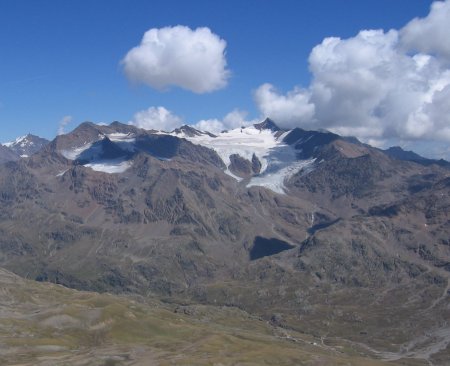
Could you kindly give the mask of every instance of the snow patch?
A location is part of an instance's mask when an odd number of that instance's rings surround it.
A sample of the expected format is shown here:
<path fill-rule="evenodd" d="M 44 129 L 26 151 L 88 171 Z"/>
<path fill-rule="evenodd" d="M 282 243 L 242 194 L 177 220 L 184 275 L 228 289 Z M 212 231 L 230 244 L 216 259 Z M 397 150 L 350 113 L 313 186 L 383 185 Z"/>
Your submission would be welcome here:
<path fill-rule="evenodd" d="M 115 142 L 126 142 L 133 143 L 135 142 L 135 138 L 132 133 L 125 134 L 127 133 L 113 133 L 105 135 L 112 141 Z"/>
<path fill-rule="evenodd" d="M 56 176 L 57 177 L 63 176 L 69 169 L 65 169 L 67 170 L 64 170 L 58 173 Z"/>
<path fill-rule="evenodd" d="M 66 158 L 70 160 L 75 160 L 81 153 L 90 148 L 93 144 L 94 143 L 86 143 L 85 145 L 69 150 L 61 150 L 60 153 Z"/>
<path fill-rule="evenodd" d="M 113 160 L 103 160 L 105 161 L 98 160 L 98 161 L 86 164 L 83 166 L 93 169 L 94 171 L 98 171 L 112 174 L 117 173 L 122 173 L 126 171 L 132 165 L 130 161 L 125 160 L 121 159 L 117 159 Z"/>
<path fill-rule="evenodd" d="M 11 147 L 17 145 L 26 141 L 27 136 L 26 135 L 15 138 L 15 141 L 6 142 L 1 145 L 3 145 L 7 147 Z"/>

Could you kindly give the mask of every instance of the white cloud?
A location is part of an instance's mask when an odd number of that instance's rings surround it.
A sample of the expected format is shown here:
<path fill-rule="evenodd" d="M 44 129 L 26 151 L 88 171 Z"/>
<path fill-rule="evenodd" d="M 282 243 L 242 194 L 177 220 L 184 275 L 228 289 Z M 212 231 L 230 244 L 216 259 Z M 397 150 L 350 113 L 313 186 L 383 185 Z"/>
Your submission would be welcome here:
<path fill-rule="evenodd" d="M 437 1 L 432 4 L 430 12 L 428 16 L 424 18 L 416 18 L 411 21 L 400 31 L 402 45 L 407 49 L 425 53 L 436 54 L 446 60 L 447 64 L 450 64 L 450 44 L 449 40 L 450 34 L 450 1 Z"/>
<path fill-rule="evenodd" d="M 297 126 L 299 124 L 305 124 L 309 123 L 314 115 L 315 106 L 310 101 L 310 94 L 307 90 L 296 88 L 285 95 L 280 94 L 273 85 L 267 83 L 262 85 L 255 91 L 254 95 L 255 101 L 264 116 L 269 116 L 276 121 L 280 121 L 285 128 L 289 128 Z"/>
<path fill-rule="evenodd" d="M 198 93 L 210 92 L 225 87 L 230 73 L 226 68 L 227 64 L 225 56 L 226 42 L 208 28 L 204 27 L 193 30 L 185 26 L 178 25 L 174 27 L 154 28 L 145 33 L 140 45 L 130 50 L 122 61 L 126 75 L 130 80 L 146 84 L 157 89 L 164 89 L 174 85 Z"/>
<path fill-rule="evenodd" d="M 128 123 L 144 129 L 151 130 L 151 129 L 158 130 L 170 131 L 180 126 L 183 122 L 181 118 L 165 108 L 161 106 L 156 107 L 151 107 L 145 110 L 140 111 L 135 114 L 133 120 Z"/>
<path fill-rule="evenodd" d="M 244 126 L 248 126 L 258 122 L 255 120 L 246 120 L 247 112 L 241 110 L 235 109 L 230 112 L 221 119 L 211 119 L 201 120 L 191 126 L 197 129 L 202 131 L 206 131 L 214 133 L 218 133 L 224 130 L 228 130 L 238 128 Z"/>
<path fill-rule="evenodd" d="M 296 88 L 285 94 L 278 93 L 271 84 L 261 85 L 254 94 L 256 103 L 261 113 L 272 118 L 282 127 L 326 128 L 341 134 L 357 136 L 365 141 L 389 141 L 396 139 L 404 141 L 427 140 L 450 141 L 450 69 L 446 68 L 447 47 L 449 48 L 450 21 L 443 22 L 443 18 L 449 19 L 450 0 L 443 3 L 434 3 L 430 15 L 423 19 L 416 19 L 399 31 L 365 30 L 358 33 L 355 37 L 344 39 L 333 37 L 327 38 L 313 49 L 309 58 L 309 64 L 313 77 L 310 86 L 306 89 Z M 414 32 L 423 31 L 422 36 L 430 39 L 429 48 L 424 39 L 413 37 Z M 444 27 L 446 38 L 440 36 Z M 435 36 L 438 42 L 431 41 Z"/>
<path fill-rule="evenodd" d="M 68 123 L 69 124 L 73 119 L 73 117 L 69 115 L 66 115 L 68 116 L 64 116 L 59 122 L 58 125 L 58 129 L 57 134 L 60 135 L 64 134 L 65 133 L 64 130 Z"/>

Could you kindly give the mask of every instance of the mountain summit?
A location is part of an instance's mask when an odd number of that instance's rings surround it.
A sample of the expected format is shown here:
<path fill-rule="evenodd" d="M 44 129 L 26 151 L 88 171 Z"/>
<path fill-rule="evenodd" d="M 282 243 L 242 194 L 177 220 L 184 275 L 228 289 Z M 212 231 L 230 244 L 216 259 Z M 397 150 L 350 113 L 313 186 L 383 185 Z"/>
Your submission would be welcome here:
<path fill-rule="evenodd" d="M 2 144 L 7 147 L 16 154 L 22 157 L 27 157 L 32 155 L 40 150 L 50 142 L 48 140 L 32 134 L 28 134 L 18 138 L 12 142 Z"/>
<path fill-rule="evenodd" d="M 265 120 L 259 123 L 253 125 L 256 129 L 261 130 L 267 129 L 273 131 L 271 132 L 276 132 L 281 130 L 276 124 L 274 121 L 269 118 L 266 118 Z"/>

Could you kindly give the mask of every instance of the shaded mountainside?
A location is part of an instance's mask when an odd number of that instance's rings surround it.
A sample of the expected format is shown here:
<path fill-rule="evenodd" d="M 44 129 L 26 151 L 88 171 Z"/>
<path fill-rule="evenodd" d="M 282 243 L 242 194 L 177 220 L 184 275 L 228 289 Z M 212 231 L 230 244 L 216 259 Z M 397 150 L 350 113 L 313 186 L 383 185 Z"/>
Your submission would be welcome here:
<path fill-rule="evenodd" d="M 385 150 L 384 149 L 384 153 L 394 159 L 408 161 L 412 161 L 424 165 L 430 165 L 435 164 L 443 167 L 450 168 L 450 162 L 443 159 L 435 160 L 437 159 L 428 159 L 421 156 L 417 154 L 412 151 L 404 151 L 401 147 L 395 146 L 396 147 L 391 147 Z"/>
<path fill-rule="evenodd" d="M 392 159 L 382 152 L 353 140 L 329 133 L 294 130 L 289 133 L 266 127 L 291 146 L 299 159 L 310 159 L 311 163 L 286 176 L 283 195 L 263 186 L 247 184 L 265 168 L 260 159 L 245 159 L 239 154 L 229 159 L 234 170 L 241 173 L 242 181 L 226 173 L 226 164 L 215 150 L 173 135 L 146 131 L 118 123 L 102 126 L 85 123 L 69 134 L 60 136 L 31 158 L 0 165 L 0 265 L 28 278 L 59 283 L 77 289 L 159 296 L 167 302 L 233 306 L 261 317 L 278 327 L 318 337 L 328 348 L 344 340 L 369 355 L 388 360 L 403 360 L 404 364 L 444 364 L 450 353 L 449 303 L 450 247 L 450 188 L 448 170 L 439 166 Z M 422 340 L 425 330 L 430 337 Z"/>

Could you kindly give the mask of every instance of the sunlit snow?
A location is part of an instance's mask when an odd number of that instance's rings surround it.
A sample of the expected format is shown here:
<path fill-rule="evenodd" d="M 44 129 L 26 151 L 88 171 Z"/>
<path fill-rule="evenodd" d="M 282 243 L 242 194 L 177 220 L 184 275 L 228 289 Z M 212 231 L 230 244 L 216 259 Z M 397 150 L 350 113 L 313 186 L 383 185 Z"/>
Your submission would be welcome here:
<path fill-rule="evenodd" d="M 24 136 L 17 137 L 15 141 L 6 142 L 1 145 L 3 145 L 7 147 L 9 147 L 20 144 L 21 147 L 25 147 L 26 146 L 25 142 L 27 137 L 26 135 Z"/>
<path fill-rule="evenodd" d="M 128 134 L 124 133 L 112 133 L 105 135 L 112 141 L 117 142 L 121 141 L 128 142 L 135 142 L 135 139 L 133 135 L 129 133 Z"/>
<path fill-rule="evenodd" d="M 223 132 L 214 137 L 207 134 L 191 137 L 184 135 L 183 137 L 195 144 L 203 145 L 216 151 L 227 167 L 226 173 L 236 178 L 238 178 L 230 172 L 228 168 L 231 163 L 230 156 L 234 154 L 238 154 L 242 157 L 251 161 L 254 153 L 261 163 L 261 173 L 267 168 L 267 158 L 270 149 L 278 145 L 279 143 L 271 130 L 259 130 L 253 127 L 246 128 L 239 128 L 232 130 Z M 175 136 L 181 136 L 175 134 Z"/>
<path fill-rule="evenodd" d="M 65 170 L 59 172 L 56 176 L 57 177 L 63 176 L 68 170 L 69 169 L 65 169 Z"/>
<path fill-rule="evenodd" d="M 117 159 L 113 160 L 98 161 L 90 163 L 84 165 L 85 167 L 89 167 L 95 171 L 98 171 L 112 174 L 113 173 L 120 173 L 124 172 L 131 166 L 131 162 L 121 159 Z"/>

